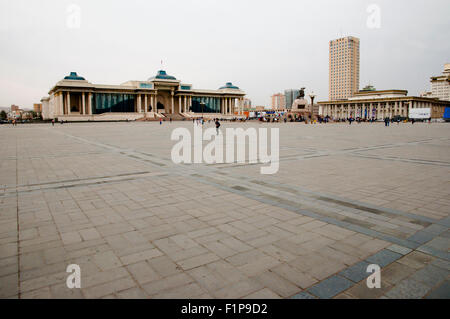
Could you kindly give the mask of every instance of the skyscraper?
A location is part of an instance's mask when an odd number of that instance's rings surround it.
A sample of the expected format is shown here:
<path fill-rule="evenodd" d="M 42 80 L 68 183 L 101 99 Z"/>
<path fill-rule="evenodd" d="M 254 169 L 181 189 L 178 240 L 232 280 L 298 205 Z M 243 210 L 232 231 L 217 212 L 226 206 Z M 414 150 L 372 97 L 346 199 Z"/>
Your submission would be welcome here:
<path fill-rule="evenodd" d="M 330 41 L 329 46 L 329 101 L 344 99 L 351 97 L 355 93 L 359 91 L 360 56 L 360 41 L 358 38 L 350 36 Z"/>
<path fill-rule="evenodd" d="M 294 101 L 298 96 L 299 94 L 299 90 L 297 89 L 287 89 L 289 90 L 285 90 L 285 108 L 287 109 L 291 109 Z"/>

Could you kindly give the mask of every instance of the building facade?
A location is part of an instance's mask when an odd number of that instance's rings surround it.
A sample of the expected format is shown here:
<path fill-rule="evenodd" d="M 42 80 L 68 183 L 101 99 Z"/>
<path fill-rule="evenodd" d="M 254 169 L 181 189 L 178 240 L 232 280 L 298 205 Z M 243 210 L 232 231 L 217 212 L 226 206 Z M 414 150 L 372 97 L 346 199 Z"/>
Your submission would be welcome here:
<path fill-rule="evenodd" d="M 111 85 L 93 84 L 73 72 L 55 85 L 49 92 L 49 96 L 42 99 L 43 108 L 42 115 L 44 119 L 54 119 L 71 121 L 105 120 L 134 120 L 142 118 L 171 117 L 175 115 L 179 117 L 188 117 L 196 113 L 207 114 L 235 115 L 242 113 L 245 93 L 236 86 L 229 82 L 217 90 L 205 90 L 193 89 L 192 84 L 186 84 L 167 74 L 164 70 L 160 70 L 157 74 L 146 81 L 128 81 L 120 85 Z"/>
<path fill-rule="evenodd" d="M 328 116 L 334 119 L 360 118 L 381 120 L 387 117 L 392 118 L 396 116 L 405 117 L 409 117 L 409 110 L 413 108 L 430 108 L 432 119 L 442 118 L 444 113 L 445 107 L 450 107 L 450 102 L 442 101 L 436 99 L 420 97 L 407 96 L 408 91 L 404 90 L 385 90 L 383 91 L 362 91 L 355 93 L 353 97 L 345 100 L 337 100 L 333 101 L 319 102 L 319 114 L 322 116 Z"/>
<path fill-rule="evenodd" d="M 42 113 L 42 103 L 34 103 L 33 106 L 33 111 L 36 113 Z"/>
<path fill-rule="evenodd" d="M 444 71 L 443 71 L 441 76 L 435 76 L 431 77 L 431 94 L 427 94 L 427 96 L 441 100 L 448 101 L 450 101 L 450 63 L 448 63 L 444 65 Z"/>
<path fill-rule="evenodd" d="M 252 101 L 250 99 L 246 98 L 245 97 L 243 102 L 244 104 L 244 108 L 251 108 L 252 106 Z"/>
<path fill-rule="evenodd" d="M 284 91 L 285 99 L 285 109 L 290 110 L 288 109 L 292 109 L 292 106 L 295 100 L 298 96 L 300 92 L 298 89 L 289 89 Z"/>
<path fill-rule="evenodd" d="M 330 101 L 347 99 L 355 93 L 359 91 L 360 61 L 360 39 L 351 36 L 329 41 L 329 99 Z"/>
<path fill-rule="evenodd" d="M 273 94 L 271 98 L 271 103 L 272 109 L 276 110 L 285 109 L 286 105 L 285 99 L 285 95 L 281 93 L 275 93 L 277 94 Z"/>

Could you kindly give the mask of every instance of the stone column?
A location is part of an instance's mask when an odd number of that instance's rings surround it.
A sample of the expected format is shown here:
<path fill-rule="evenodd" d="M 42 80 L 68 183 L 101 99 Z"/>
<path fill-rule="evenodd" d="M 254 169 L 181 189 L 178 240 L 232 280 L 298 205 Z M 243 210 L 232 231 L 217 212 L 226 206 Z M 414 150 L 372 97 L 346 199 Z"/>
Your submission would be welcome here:
<path fill-rule="evenodd" d="M 67 92 L 66 99 L 67 97 L 67 114 L 70 115 L 71 113 L 70 98 L 70 92 Z"/>
<path fill-rule="evenodd" d="M 184 96 L 184 113 L 188 112 L 187 111 L 187 96 Z"/>
<path fill-rule="evenodd" d="M 171 113 L 174 114 L 174 92 L 172 89 L 171 94 Z"/>
<path fill-rule="evenodd" d="M 136 101 L 137 105 L 137 113 L 141 113 L 141 96 L 139 93 L 137 96 L 137 103 Z"/>
<path fill-rule="evenodd" d="M 90 115 L 92 115 L 92 93 L 88 93 L 88 109 L 87 113 Z"/>
<path fill-rule="evenodd" d="M 58 101 L 59 99 L 59 111 L 58 109 L 59 114 L 57 115 L 63 115 L 64 113 L 64 99 L 63 92 L 59 92 Z"/>
<path fill-rule="evenodd" d="M 86 113 L 86 107 L 85 98 L 85 94 L 86 93 L 82 92 L 82 113 L 80 114 L 85 115 Z"/>
<path fill-rule="evenodd" d="M 155 97 L 152 93 L 150 96 L 150 105 L 152 108 L 152 112 L 155 112 L 155 102 L 154 104 Z"/>
<path fill-rule="evenodd" d="M 144 113 L 147 113 L 148 111 L 148 99 L 147 94 L 144 94 L 144 109 L 145 107 Z"/>
<path fill-rule="evenodd" d="M 182 113 L 182 104 L 181 100 L 182 102 L 182 98 L 183 97 L 179 96 L 179 106 L 178 110 L 179 108 L 179 113 Z"/>

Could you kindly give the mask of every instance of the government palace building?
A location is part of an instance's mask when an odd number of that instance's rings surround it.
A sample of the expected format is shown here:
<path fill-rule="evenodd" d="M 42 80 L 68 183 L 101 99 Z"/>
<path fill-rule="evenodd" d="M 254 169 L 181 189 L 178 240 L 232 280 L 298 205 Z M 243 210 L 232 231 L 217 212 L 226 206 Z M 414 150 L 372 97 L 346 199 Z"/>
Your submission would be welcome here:
<path fill-rule="evenodd" d="M 119 85 L 112 85 L 92 84 L 75 72 L 72 72 L 62 80 L 56 83 L 49 92 L 49 96 L 42 99 L 42 115 L 44 119 L 56 119 L 60 121 L 95 121 L 128 120 L 168 118 L 180 119 L 194 117 L 203 114 L 211 116 L 219 115 L 223 118 L 230 117 L 237 117 L 243 114 L 244 101 L 245 93 L 230 82 L 216 90 L 193 89 L 192 84 L 183 83 L 161 69 L 157 74 L 146 81 L 129 81 Z"/>
<path fill-rule="evenodd" d="M 375 90 L 372 86 L 368 86 L 362 90 L 353 94 L 353 96 L 347 99 L 322 102 L 318 102 L 319 108 L 319 114 L 324 117 L 327 116 L 336 120 L 340 119 L 357 118 L 381 120 L 386 118 L 401 117 L 405 118 L 409 117 L 410 109 L 422 108 L 430 109 L 431 118 L 436 119 L 442 119 L 446 107 L 450 107 L 450 101 L 447 101 L 431 98 L 408 96 L 408 90 Z"/>

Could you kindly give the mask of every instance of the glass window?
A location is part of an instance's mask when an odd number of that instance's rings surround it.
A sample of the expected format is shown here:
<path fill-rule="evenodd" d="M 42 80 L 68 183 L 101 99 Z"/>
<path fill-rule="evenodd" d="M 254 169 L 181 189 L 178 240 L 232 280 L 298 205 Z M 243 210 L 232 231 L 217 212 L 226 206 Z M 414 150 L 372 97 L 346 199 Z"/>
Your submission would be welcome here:
<path fill-rule="evenodd" d="M 100 114 L 108 112 L 135 112 L 135 96 L 130 94 L 98 93 L 93 94 L 93 114 Z"/>

